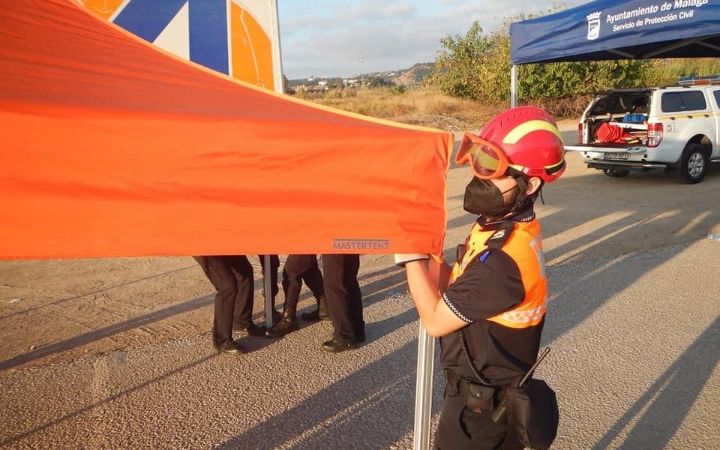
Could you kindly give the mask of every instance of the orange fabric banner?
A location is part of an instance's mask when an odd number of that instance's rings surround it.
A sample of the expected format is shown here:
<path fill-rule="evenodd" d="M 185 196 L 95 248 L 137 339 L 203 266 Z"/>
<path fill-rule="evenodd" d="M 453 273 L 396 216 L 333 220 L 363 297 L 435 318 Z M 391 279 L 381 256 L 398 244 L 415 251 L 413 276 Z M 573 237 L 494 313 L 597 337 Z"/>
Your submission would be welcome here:
<path fill-rule="evenodd" d="M 0 10 L 0 206 L 0 258 L 53 258 L 166 255 L 440 252 L 445 228 L 445 179 L 453 136 L 444 131 L 400 125 L 325 108 L 238 82 L 164 52 L 66 0 L 6 1 Z"/>

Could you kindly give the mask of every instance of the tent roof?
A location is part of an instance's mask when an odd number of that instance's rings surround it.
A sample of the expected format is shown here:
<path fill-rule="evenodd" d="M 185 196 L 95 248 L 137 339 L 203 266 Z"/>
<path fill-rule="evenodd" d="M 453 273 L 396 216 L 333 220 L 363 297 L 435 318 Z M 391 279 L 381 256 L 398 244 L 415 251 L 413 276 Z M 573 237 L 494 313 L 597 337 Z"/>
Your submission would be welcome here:
<path fill-rule="evenodd" d="M 4 128 L 0 136 L 0 223 L 0 258 L 31 258 L 299 253 L 364 253 L 441 252 L 445 225 L 445 177 L 453 135 L 444 131 L 402 125 L 318 106 L 242 83 L 166 53 L 117 26 L 95 16 L 71 0 L 46 0 L 38 2 L 12 1 L 4 4 L 0 12 L 0 118 Z"/>
<path fill-rule="evenodd" d="M 594 60 L 635 59 L 688 57 L 720 57 L 720 0 L 633 0 L 629 1 L 597 0 L 558 13 L 530 20 L 513 23 L 510 28 L 511 42 L 511 60 L 513 64 Z"/>

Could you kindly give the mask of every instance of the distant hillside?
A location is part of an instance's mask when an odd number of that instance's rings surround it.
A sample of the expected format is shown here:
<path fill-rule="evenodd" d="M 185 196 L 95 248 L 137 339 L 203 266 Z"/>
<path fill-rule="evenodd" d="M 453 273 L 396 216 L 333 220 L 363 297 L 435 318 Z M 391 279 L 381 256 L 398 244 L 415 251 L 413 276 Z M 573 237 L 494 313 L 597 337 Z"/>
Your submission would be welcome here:
<path fill-rule="evenodd" d="M 421 85 L 426 78 L 431 75 L 434 68 L 434 63 L 418 63 L 407 69 L 379 72 L 367 73 L 345 78 L 339 77 L 311 77 L 304 79 L 299 79 L 289 80 L 288 84 L 290 88 L 294 89 L 300 86 L 310 87 L 315 86 L 322 86 L 333 87 L 351 84 L 358 85 L 380 84 L 414 86 Z"/>
<path fill-rule="evenodd" d="M 407 69 L 394 71 L 378 72 L 370 74 L 366 74 L 365 76 L 374 76 L 383 78 L 395 84 L 410 86 L 422 84 L 423 80 L 432 74 L 434 67 L 434 63 L 418 63 Z"/>

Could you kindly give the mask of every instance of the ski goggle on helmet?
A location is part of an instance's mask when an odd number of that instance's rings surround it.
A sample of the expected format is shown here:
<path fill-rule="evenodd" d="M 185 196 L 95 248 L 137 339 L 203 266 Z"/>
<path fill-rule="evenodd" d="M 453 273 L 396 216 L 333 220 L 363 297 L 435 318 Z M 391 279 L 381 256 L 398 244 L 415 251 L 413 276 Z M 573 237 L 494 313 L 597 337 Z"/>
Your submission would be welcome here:
<path fill-rule="evenodd" d="M 521 173 L 528 177 L 539 177 L 545 182 L 553 182 L 565 171 L 564 146 L 554 119 L 550 114 L 540 108 L 524 106 L 507 110 L 494 118 L 477 134 L 465 133 L 456 157 L 456 163 L 460 165 L 468 163 L 475 176 L 481 179 L 490 179 L 505 176 L 509 170 Z"/>

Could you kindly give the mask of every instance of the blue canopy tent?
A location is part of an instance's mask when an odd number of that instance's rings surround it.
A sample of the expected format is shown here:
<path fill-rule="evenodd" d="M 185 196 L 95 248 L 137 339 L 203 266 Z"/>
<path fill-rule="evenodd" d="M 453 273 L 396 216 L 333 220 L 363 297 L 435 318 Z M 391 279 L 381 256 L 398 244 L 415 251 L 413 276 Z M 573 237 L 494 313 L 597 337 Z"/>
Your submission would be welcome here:
<path fill-rule="evenodd" d="M 514 107 L 517 103 L 517 65 L 531 63 L 627 59 L 710 57 L 720 56 L 720 0 L 597 0 L 555 14 L 515 23 L 510 25 L 512 71 L 511 76 L 511 102 Z"/>

